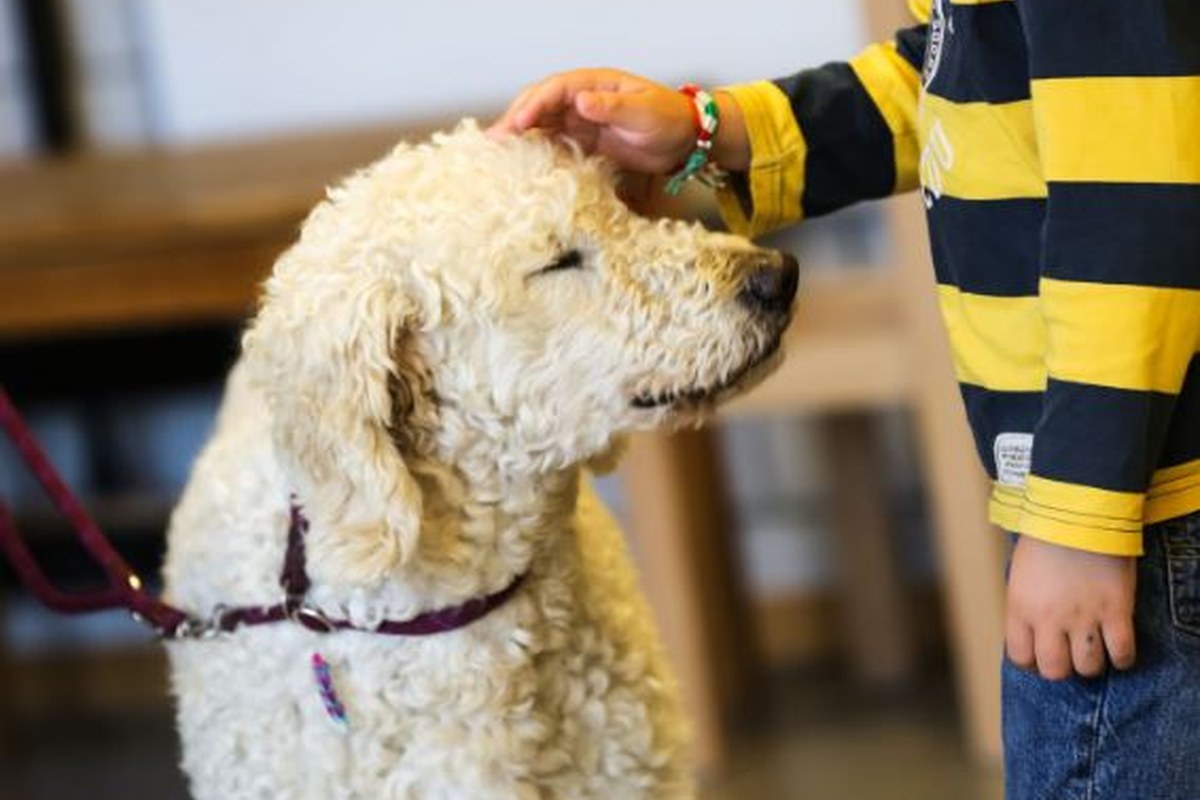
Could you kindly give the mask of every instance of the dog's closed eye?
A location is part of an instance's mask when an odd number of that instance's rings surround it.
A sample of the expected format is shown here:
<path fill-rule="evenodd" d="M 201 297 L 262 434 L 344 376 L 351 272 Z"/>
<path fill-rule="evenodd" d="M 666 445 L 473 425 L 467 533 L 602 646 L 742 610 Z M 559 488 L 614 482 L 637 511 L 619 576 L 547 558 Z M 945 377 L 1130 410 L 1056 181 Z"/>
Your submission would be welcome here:
<path fill-rule="evenodd" d="M 577 249 L 571 249 L 563 252 L 553 261 L 535 272 L 534 275 L 540 275 L 560 271 L 580 268 L 584 266 L 584 257 L 581 251 Z"/>

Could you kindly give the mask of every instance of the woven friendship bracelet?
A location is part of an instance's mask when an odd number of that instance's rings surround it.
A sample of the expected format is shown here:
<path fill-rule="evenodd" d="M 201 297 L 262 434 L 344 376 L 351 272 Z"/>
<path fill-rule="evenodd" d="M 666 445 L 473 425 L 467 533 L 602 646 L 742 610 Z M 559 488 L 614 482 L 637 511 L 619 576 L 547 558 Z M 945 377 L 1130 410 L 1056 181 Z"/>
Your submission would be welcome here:
<path fill-rule="evenodd" d="M 694 84 L 685 84 L 679 90 L 692 101 L 694 121 L 697 133 L 696 145 L 682 166 L 667 182 L 664 190 L 671 195 L 677 195 L 687 181 L 695 179 L 710 187 L 718 187 L 724 184 L 724 175 L 711 160 L 712 148 L 720 122 L 718 107 L 712 95 Z"/>

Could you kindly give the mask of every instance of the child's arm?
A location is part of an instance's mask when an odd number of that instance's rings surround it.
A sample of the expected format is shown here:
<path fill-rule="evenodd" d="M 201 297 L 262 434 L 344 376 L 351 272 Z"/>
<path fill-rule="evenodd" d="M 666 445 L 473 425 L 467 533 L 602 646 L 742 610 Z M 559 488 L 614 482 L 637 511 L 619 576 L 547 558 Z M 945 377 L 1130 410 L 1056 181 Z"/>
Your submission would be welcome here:
<path fill-rule="evenodd" d="M 747 159 L 728 189 L 719 193 L 722 214 L 732 230 L 753 236 L 859 202 L 913 189 L 917 184 L 918 151 L 916 113 L 927 26 L 923 24 L 899 31 L 893 41 L 872 45 L 848 62 L 835 62 L 779 79 L 730 87 L 717 95 L 734 99 L 742 119 Z"/>
<path fill-rule="evenodd" d="M 751 236 L 861 201 L 915 188 L 917 181 L 916 107 L 927 28 L 924 24 L 900 31 L 893 41 L 869 47 L 848 63 L 836 62 L 774 81 L 763 81 L 714 91 L 721 117 L 712 159 L 735 177 L 729 190 L 720 192 L 721 209 L 731 228 Z M 692 102 L 675 89 L 628 73 L 609 69 L 582 69 L 553 75 L 525 89 L 489 129 L 494 136 L 515 133 L 536 127 L 571 136 L 587 151 L 603 154 L 624 170 L 662 176 L 679 167 L 696 144 Z"/>

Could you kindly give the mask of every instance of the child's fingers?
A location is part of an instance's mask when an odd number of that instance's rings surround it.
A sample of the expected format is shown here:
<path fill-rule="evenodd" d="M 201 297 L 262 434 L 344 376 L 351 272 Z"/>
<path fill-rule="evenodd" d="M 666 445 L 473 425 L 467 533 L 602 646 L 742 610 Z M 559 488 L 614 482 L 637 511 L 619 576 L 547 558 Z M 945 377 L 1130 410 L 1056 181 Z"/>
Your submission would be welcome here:
<path fill-rule="evenodd" d="M 525 88 L 510 104 L 501 117 L 489 129 L 489 133 L 496 135 L 519 133 L 539 125 L 544 120 L 561 116 L 563 110 L 571 104 L 573 96 L 573 86 L 579 79 L 572 79 L 564 75 L 555 75 Z"/>
<path fill-rule="evenodd" d="M 1105 643 L 1099 627 L 1094 625 L 1071 632 L 1070 641 L 1071 655 L 1074 671 L 1085 677 L 1096 677 L 1103 673 L 1106 662 L 1105 651 Z"/>
<path fill-rule="evenodd" d="M 1066 632 L 1055 627 L 1046 627 L 1034 632 L 1034 646 L 1038 672 L 1044 678 L 1051 681 L 1064 680 L 1072 674 L 1072 663 L 1070 643 Z"/>
<path fill-rule="evenodd" d="M 526 130 L 538 126 L 539 121 L 545 118 L 558 117 L 573 103 L 573 92 L 569 81 L 563 78 L 553 78 L 535 87 L 514 111 L 512 120 L 519 130 Z"/>
<path fill-rule="evenodd" d="M 1033 631 L 1031 627 L 1024 623 L 1019 621 L 1010 615 L 1006 623 L 1006 631 L 1005 640 L 1007 656 L 1014 665 L 1025 670 L 1033 670 L 1036 666 Z"/>
<path fill-rule="evenodd" d="M 1108 656 L 1114 668 L 1122 670 L 1132 667 L 1136 659 L 1136 643 L 1134 629 L 1131 618 L 1125 614 L 1112 619 L 1105 620 L 1102 626 L 1102 632 Z"/>
<path fill-rule="evenodd" d="M 516 115 L 525 105 L 529 97 L 537 88 L 536 84 L 524 89 L 509 105 L 499 118 L 489 126 L 487 133 L 494 137 L 500 137 L 521 132 L 515 120 Z"/>
<path fill-rule="evenodd" d="M 556 75 L 535 84 L 513 110 L 512 121 L 519 131 L 539 126 L 541 120 L 560 119 L 565 113 L 574 110 L 577 95 L 586 92 L 607 92 L 620 90 L 622 74 L 607 70 L 580 70 Z"/>

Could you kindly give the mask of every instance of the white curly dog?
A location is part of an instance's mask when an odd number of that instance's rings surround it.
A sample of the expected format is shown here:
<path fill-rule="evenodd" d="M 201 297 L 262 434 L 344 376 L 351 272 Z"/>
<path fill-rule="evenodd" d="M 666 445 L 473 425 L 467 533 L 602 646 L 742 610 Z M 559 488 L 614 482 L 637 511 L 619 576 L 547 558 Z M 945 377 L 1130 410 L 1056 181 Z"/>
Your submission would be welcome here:
<path fill-rule="evenodd" d="M 195 796 L 203 800 L 377 798 L 420 800 L 635 800 L 691 797 L 685 720 L 620 534 L 585 484 L 584 467 L 610 460 L 622 433 L 693 420 L 771 369 L 797 284 L 795 259 L 689 223 L 651 220 L 631 214 L 614 193 L 614 176 L 606 164 L 534 134 L 493 141 L 469 121 L 418 146 L 404 144 L 336 189 L 311 213 L 296 244 L 278 259 L 227 389 L 217 425 L 172 519 L 165 573 L 170 601 L 202 617 L 229 608 L 279 605 L 281 566 L 294 558 L 288 517 L 294 501 L 309 524 L 301 549 L 304 611 L 278 621 L 169 645 L 185 766 Z M 374 628 L 441 617 L 459 621 L 436 635 L 389 635 Z"/>

